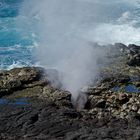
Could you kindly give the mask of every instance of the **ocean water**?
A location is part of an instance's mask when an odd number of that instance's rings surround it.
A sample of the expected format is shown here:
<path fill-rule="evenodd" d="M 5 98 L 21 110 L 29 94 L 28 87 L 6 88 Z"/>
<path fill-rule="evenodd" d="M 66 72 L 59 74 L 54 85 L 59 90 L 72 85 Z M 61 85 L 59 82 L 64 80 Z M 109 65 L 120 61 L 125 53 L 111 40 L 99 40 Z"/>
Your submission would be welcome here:
<path fill-rule="evenodd" d="M 76 0 L 66 1 L 60 0 L 60 3 L 55 0 L 50 4 L 50 0 L 46 0 L 46 8 L 49 8 L 49 4 L 53 7 L 57 7 L 56 4 L 58 4 L 60 9 L 63 8 L 60 11 L 65 13 L 68 8 L 66 2 L 71 6 L 77 6 L 81 14 L 85 15 L 85 19 L 81 22 L 85 23 L 89 22 L 88 26 L 90 27 L 87 33 L 87 27 L 83 25 L 80 27 L 86 30 L 86 35 L 82 29 L 83 38 L 93 42 L 97 42 L 101 44 L 107 44 L 111 43 L 112 44 L 116 42 L 121 42 L 126 44 L 133 43 L 140 44 L 140 6 L 137 0 L 104 0 L 106 1 L 100 0 Z M 41 52 L 35 52 L 36 48 L 39 47 L 39 42 L 44 40 L 44 34 L 39 33 L 42 31 L 37 27 L 44 21 L 39 19 L 41 19 L 39 15 L 40 9 L 38 8 L 38 4 L 37 0 L 0 0 L 0 69 L 9 69 L 15 67 L 35 65 L 39 63 L 39 61 L 36 57 L 36 54 Z M 55 19 L 54 13 L 51 14 L 48 15 L 52 18 L 48 18 L 48 20 L 53 20 L 53 15 Z M 73 22 L 73 18 L 69 20 L 66 16 L 64 21 L 68 20 L 68 22 Z M 46 30 L 45 37 L 49 39 L 49 34 L 47 34 L 47 29 L 43 29 Z M 81 16 L 78 13 L 74 21 Z M 55 32 L 60 33 L 60 37 L 63 32 Z M 61 30 L 65 29 L 60 26 Z M 52 12 L 50 10 L 45 13 Z M 37 5 L 33 4 L 37 2 Z M 56 24 L 51 24 L 54 26 Z M 72 13 L 68 13 L 69 15 Z M 47 40 L 46 42 L 47 46 Z"/>
<path fill-rule="evenodd" d="M 18 67 L 31 65 L 35 62 L 33 62 L 32 52 L 34 45 L 35 40 L 33 39 L 33 35 L 31 30 L 30 29 L 26 32 L 24 28 L 21 26 L 19 21 L 20 21 L 24 20 L 24 16 L 23 18 L 19 13 L 23 0 L 0 0 L 0 69 L 9 69 L 14 67 Z"/>

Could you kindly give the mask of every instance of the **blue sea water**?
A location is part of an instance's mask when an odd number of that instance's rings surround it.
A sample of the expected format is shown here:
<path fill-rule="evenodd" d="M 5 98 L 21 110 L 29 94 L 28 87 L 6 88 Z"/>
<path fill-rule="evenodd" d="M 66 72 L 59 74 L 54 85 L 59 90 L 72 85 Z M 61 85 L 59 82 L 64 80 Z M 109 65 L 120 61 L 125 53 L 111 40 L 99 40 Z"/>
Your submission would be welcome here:
<path fill-rule="evenodd" d="M 19 13 L 20 8 L 23 1 L 21 0 L 0 0 L 0 69 L 5 69 L 14 67 L 31 65 L 34 63 L 33 60 L 32 56 L 33 42 L 34 44 L 33 38 L 31 35 L 32 33 L 29 29 L 27 33 L 24 29 L 23 26 L 20 26 L 19 20 L 23 19 L 23 18 Z"/>
<path fill-rule="evenodd" d="M 38 62 L 34 56 L 34 49 L 37 45 L 38 36 L 37 38 L 36 33 L 39 34 L 36 27 L 34 27 L 37 21 L 34 21 L 32 17 L 35 19 L 39 19 L 38 14 L 39 9 L 35 10 L 35 13 L 33 7 L 39 7 L 39 0 L 0 0 L 0 69 L 5 69 L 22 66 L 27 66 L 36 64 Z M 86 36 L 90 40 L 103 43 L 109 43 L 120 42 L 128 44 L 129 43 L 135 43 L 140 44 L 140 40 L 139 15 L 140 8 L 139 3 L 135 0 L 105 0 L 107 1 L 99 0 L 72 0 L 73 4 L 68 3 L 68 5 L 74 6 L 74 2 L 80 2 L 84 3 L 80 9 L 81 14 L 85 15 L 86 22 L 89 21 L 89 27 L 94 21 L 98 21 L 99 25 L 96 30 L 94 28 L 94 35 L 93 33 L 92 26 L 89 32 Z M 40 8 L 45 8 L 41 12 L 41 16 L 45 17 L 45 13 L 52 12 L 51 14 L 55 16 L 56 12 L 50 9 L 47 12 L 44 4 L 49 4 L 53 7 L 56 7 L 54 3 L 47 0 L 43 0 Z M 54 0 L 58 5 L 62 5 L 62 10 L 60 10 L 60 15 L 63 11 L 63 6 L 64 8 L 65 11 L 67 7 L 67 3 L 62 0 L 59 2 Z M 50 23 L 55 26 L 55 22 L 60 20 L 58 18 L 52 17 L 53 18 L 48 18 L 53 21 L 49 22 L 50 27 Z M 64 24 L 65 20 L 70 20 L 62 13 L 61 20 L 64 16 Z M 74 19 L 76 20 L 81 17 L 80 15 Z M 73 12 L 67 12 L 68 16 Z M 62 27 L 63 23 L 60 27 L 65 30 L 68 30 Z M 57 32 L 51 29 L 53 31 L 57 33 L 62 33 L 59 31 Z M 45 26 L 43 24 L 43 30 L 45 30 Z M 26 10 L 21 12 L 22 7 L 24 10 Z M 49 32 L 47 34 L 49 39 Z M 26 1 L 25 5 L 23 3 Z M 27 14 L 22 14 L 22 12 Z M 23 4 L 25 7 L 23 8 Z M 42 35 L 39 36 L 42 37 Z M 53 19 L 54 18 L 54 22 Z"/>

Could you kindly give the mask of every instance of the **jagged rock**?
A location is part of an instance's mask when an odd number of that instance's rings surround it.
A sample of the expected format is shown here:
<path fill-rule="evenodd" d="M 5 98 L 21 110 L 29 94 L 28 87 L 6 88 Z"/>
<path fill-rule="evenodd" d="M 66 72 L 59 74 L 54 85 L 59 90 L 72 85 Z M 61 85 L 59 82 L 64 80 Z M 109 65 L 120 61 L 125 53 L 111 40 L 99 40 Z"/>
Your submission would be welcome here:
<path fill-rule="evenodd" d="M 140 114 L 140 109 L 136 112 L 139 114 Z"/>
<path fill-rule="evenodd" d="M 30 140 L 38 139 L 36 140 L 56 139 L 60 140 L 64 139 L 68 140 L 79 139 L 79 140 L 86 139 L 131 139 L 135 140 L 140 138 L 139 129 L 140 131 L 140 83 L 140 63 L 139 65 L 140 50 L 139 46 L 133 45 L 126 46 L 126 45 L 120 43 L 113 45 L 109 45 L 110 53 L 105 56 L 108 61 L 104 63 L 101 67 L 99 78 L 96 79 L 94 85 L 85 85 L 86 87 L 82 89 L 81 93 L 73 106 L 71 99 L 71 92 L 61 90 L 61 84 L 59 80 L 60 79 L 58 71 L 52 69 L 46 70 L 42 68 L 36 67 L 17 68 L 7 71 L 0 71 L 0 94 L 1 98 L 0 103 L 0 140 L 21 140 L 25 139 Z M 18 98 L 23 98 L 28 99 L 29 104 L 23 104 L 17 105 L 11 102 Z M 139 89 L 134 93 L 131 89 L 132 85 Z M 3 102 L 3 99 L 8 99 L 8 102 Z M 130 67 L 132 66 L 138 66 L 136 67 Z"/>
<path fill-rule="evenodd" d="M 135 104 L 134 104 L 131 109 L 136 112 L 138 111 L 138 106 Z"/>
<path fill-rule="evenodd" d="M 130 81 L 130 77 L 127 75 L 121 75 L 117 78 L 119 79 L 116 79 L 118 83 L 125 83 L 125 84 L 129 82 Z"/>
<path fill-rule="evenodd" d="M 128 50 L 127 46 L 121 43 L 116 43 L 113 45 L 121 50 L 121 52 L 125 52 L 125 50 Z"/>
<path fill-rule="evenodd" d="M 106 101 L 102 99 L 101 99 L 96 103 L 95 107 L 104 108 L 105 108 L 106 104 Z"/>
<path fill-rule="evenodd" d="M 129 100 L 129 99 L 126 94 L 120 94 L 119 97 L 119 102 L 120 104 L 124 104 L 128 102 Z"/>
<path fill-rule="evenodd" d="M 132 54 L 138 54 L 140 50 L 140 46 L 133 44 L 129 44 L 128 47 L 131 51 Z"/>
<path fill-rule="evenodd" d="M 0 96 L 2 96 L 6 94 L 10 94 L 15 90 L 17 90 L 23 87 L 25 85 L 23 84 L 28 84 L 32 83 L 32 82 L 40 79 L 41 75 L 41 74 L 43 70 L 42 68 L 32 68 L 26 67 L 28 68 L 16 68 L 9 71 L 1 71 L 0 74 Z"/>
<path fill-rule="evenodd" d="M 140 54 L 137 54 L 133 56 L 132 55 L 128 62 L 128 65 L 131 66 L 140 66 Z"/>
<path fill-rule="evenodd" d="M 71 94 L 67 92 L 60 90 L 55 87 L 54 88 L 52 83 L 53 81 L 53 84 L 55 79 L 50 79 L 50 71 L 53 75 L 52 77 L 56 78 L 57 83 L 59 83 L 58 77 L 57 76 L 57 72 L 54 70 L 48 70 L 48 71 L 42 68 L 38 67 L 25 67 L 23 68 L 16 68 L 9 71 L 1 71 L 0 76 L 0 94 L 2 98 L 2 96 L 6 96 L 9 98 L 37 98 L 50 100 L 62 105 L 66 104 L 71 106 L 71 102 L 70 104 L 71 98 Z"/>
<path fill-rule="evenodd" d="M 98 117 L 98 119 L 95 114 L 95 118 L 90 118 L 90 115 L 78 112 L 76 110 L 65 108 L 57 107 L 56 105 L 52 104 L 40 104 L 42 103 L 31 106 L 14 106 L 8 105 L 4 106 L 0 106 L 0 139 L 2 140 L 6 139 L 7 140 L 32 140 L 36 139 L 40 140 L 44 140 L 49 139 L 47 140 L 55 139 L 60 140 L 64 139 L 68 140 L 79 139 L 103 139 L 107 138 L 118 139 L 125 139 L 129 140 L 133 139 L 136 140 L 136 136 L 137 134 L 138 136 L 140 127 L 139 122 L 139 117 L 134 115 L 136 120 L 135 123 L 121 119 L 113 118 L 111 116 L 107 115 L 103 115 L 103 112 L 100 112 Z M 99 119 L 99 116 L 100 116 L 101 119 Z"/>

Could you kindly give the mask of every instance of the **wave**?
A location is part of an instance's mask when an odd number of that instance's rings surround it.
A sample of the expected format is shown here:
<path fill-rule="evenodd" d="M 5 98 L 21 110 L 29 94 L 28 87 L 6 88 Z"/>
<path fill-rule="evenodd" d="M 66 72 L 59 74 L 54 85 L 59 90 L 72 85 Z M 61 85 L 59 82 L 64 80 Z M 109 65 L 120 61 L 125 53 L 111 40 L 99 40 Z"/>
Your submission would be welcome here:
<path fill-rule="evenodd" d="M 140 12 L 139 8 L 136 8 L 138 5 L 132 10 L 128 11 L 129 9 L 121 14 L 121 16 L 111 20 L 112 21 L 97 24 L 96 27 L 91 27 L 85 36 L 86 39 L 93 40 L 94 42 L 98 42 L 98 43 L 103 45 L 106 44 L 113 44 L 117 42 L 123 43 L 127 45 L 130 44 L 135 44 L 140 45 Z"/>
<path fill-rule="evenodd" d="M 95 41 L 93 42 L 98 42 L 98 43 L 103 45 L 106 44 L 113 44 L 117 42 L 127 44 L 125 45 L 131 44 L 135 44 L 140 45 L 140 28 L 136 28 L 127 24 L 120 25 L 108 24 L 102 24 L 98 26 L 94 31 L 94 37 L 91 39 Z M 89 32 L 89 36 L 91 37 L 93 32 Z"/>

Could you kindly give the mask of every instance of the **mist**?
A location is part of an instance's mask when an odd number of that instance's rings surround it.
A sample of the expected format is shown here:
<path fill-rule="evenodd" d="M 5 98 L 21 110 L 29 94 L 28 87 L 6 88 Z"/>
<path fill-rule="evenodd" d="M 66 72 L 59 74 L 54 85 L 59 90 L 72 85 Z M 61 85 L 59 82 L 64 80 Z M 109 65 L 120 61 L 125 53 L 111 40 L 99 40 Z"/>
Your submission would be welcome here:
<path fill-rule="evenodd" d="M 82 87 L 93 84 L 95 79 L 98 75 L 100 70 L 99 63 L 98 59 L 104 59 L 106 52 L 105 48 L 95 47 L 95 42 L 102 44 L 111 44 L 116 42 L 129 43 L 127 40 L 138 41 L 139 35 L 139 31 L 137 31 L 133 39 L 129 32 L 135 32 L 136 30 L 133 24 L 128 24 L 127 19 L 130 15 L 125 13 L 129 11 L 131 13 L 136 5 L 137 5 L 135 0 L 133 3 L 126 0 L 114 2 L 110 0 L 103 2 L 100 0 L 41 0 L 32 0 L 23 2 L 23 7 L 21 11 L 22 14 L 31 21 L 35 21 L 33 25 L 32 25 L 38 38 L 38 44 L 36 47 L 34 54 L 39 63 L 46 68 L 59 70 L 60 76 L 60 80 L 62 84 L 62 89 L 70 91 L 72 94 L 75 100 L 78 96 Z M 129 38 L 125 37 L 122 38 L 121 35 L 129 35 Z M 120 31 L 120 29 L 126 27 L 126 31 Z M 126 18 L 125 24 L 120 22 Z M 50 75 L 51 79 L 55 75 Z"/>

